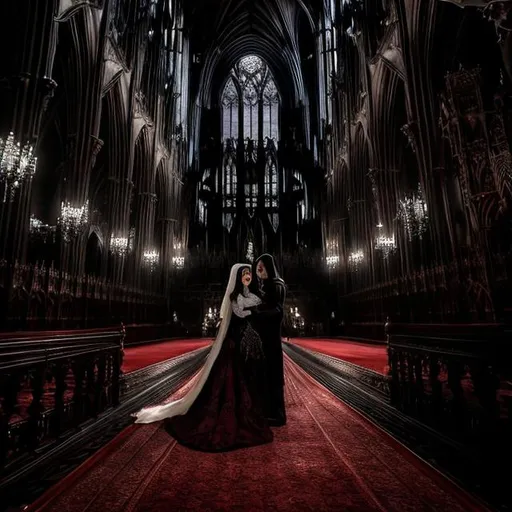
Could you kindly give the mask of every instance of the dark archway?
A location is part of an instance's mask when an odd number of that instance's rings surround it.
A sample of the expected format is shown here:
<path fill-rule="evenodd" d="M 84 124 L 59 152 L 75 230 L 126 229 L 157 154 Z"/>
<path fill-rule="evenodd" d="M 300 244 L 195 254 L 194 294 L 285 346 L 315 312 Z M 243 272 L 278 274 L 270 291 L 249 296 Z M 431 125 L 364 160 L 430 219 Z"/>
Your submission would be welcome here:
<path fill-rule="evenodd" d="M 102 255 L 103 249 L 103 245 L 97 233 L 94 230 L 89 236 L 86 248 L 85 273 L 89 275 L 93 275 L 99 277 L 101 273 Z"/>

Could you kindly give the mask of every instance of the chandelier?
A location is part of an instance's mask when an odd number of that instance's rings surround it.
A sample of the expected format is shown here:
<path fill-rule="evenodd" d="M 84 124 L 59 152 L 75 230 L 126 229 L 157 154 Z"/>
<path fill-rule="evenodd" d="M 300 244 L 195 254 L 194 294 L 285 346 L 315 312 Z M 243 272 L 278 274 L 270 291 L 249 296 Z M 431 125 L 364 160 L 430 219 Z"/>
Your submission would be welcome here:
<path fill-rule="evenodd" d="M 326 240 L 326 261 L 327 267 L 331 269 L 337 267 L 339 263 L 338 246 L 338 241 L 332 241 Z"/>
<path fill-rule="evenodd" d="M 304 327 L 305 322 L 303 317 L 296 306 L 294 307 L 290 307 L 290 315 L 292 327 L 294 329 L 303 329 Z"/>
<path fill-rule="evenodd" d="M 248 261 L 253 262 L 254 256 L 254 246 L 252 241 L 249 241 L 247 245 L 246 258 Z"/>
<path fill-rule="evenodd" d="M 152 251 L 144 251 L 143 255 L 143 259 L 144 263 L 148 268 L 149 266 L 150 271 L 154 271 L 159 262 L 159 252 L 155 250 L 150 250 Z"/>
<path fill-rule="evenodd" d="M 339 256 L 337 255 L 333 255 L 331 256 L 327 256 L 326 259 L 326 263 L 328 268 L 335 268 L 338 266 L 339 262 Z"/>
<path fill-rule="evenodd" d="M 176 256 L 172 258 L 173 267 L 174 266 L 180 269 L 184 268 L 184 266 L 185 258 L 182 256 Z"/>
<path fill-rule="evenodd" d="M 69 202 L 65 203 L 61 202 L 61 214 L 58 220 L 58 222 L 63 234 L 64 241 L 69 241 L 80 233 L 84 227 L 88 223 L 89 213 L 89 202 L 88 199 L 82 207 L 72 207 Z"/>
<path fill-rule="evenodd" d="M 219 320 L 219 314 L 216 308 L 209 307 L 207 312 L 204 316 L 202 327 L 203 335 L 208 336 L 209 334 L 214 335 L 216 326 Z"/>
<path fill-rule="evenodd" d="M 120 257 L 125 256 L 129 249 L 129 238 L 125 237 L 115 237 L 112 233 L 110 241 L 110 251 Z"/>
<path fill-rule="evenodd" d="M 19 188 L 22 182 L 33 177 L 36 171 L 37 163 L 37 159 L 34 154 L 34 148 L 27 143 L 22 148 L 19 142 L 15 142 L 13 133 L 12 131 L 6 139 L 0 139 L 0 181 L 5 184 L 4 197 L 3 201 L 6 202 L 7 196 L 7 192 L 9 192 L 11 201 L 13 200 L 16 189 Z"/>
<path fill-rule="evenodd" d="M 173 245 L 174 250 L 176 251 L 176 255 L 172 257 L 172 263 L 175 268 L 180 269 L 184 268 L 185 258 L 181 255 L 182 243 L 176 240 L 174 240 Z"/>
<path fill-rule="evenodd" d="M 427 230 L 429 218 L 428 219 L 427 205 L 423 197 L 420 185 L 418 185 L 418 190 L 410 196 L 406 196 L 403 200 L 399 200 L 398 211 L 397 217 L 401 220 L 408 235 L 409 240 L 410 242 L 414 236 L 421 239 L 426 230 Z"/>
<path fill-rule="evenodd" d="M 47 237 L 53 236 L 54 238 L 56 231 L 56 226 L 52 226 L 44 223 L 38 219 L 32 214 L 30 217 L 30 223 L 29 232 L 32 237 L 42 239 L 45 244 L 49 238 Z"/>
<path fill-rule="evenodd" d="M 396 250 L 396 244 L 394 234 L 390 238 L 382 235 L 378 235 L 375 240 L 375 249 L 380 252 L 383 258 L 386 259 Z"/>
<path fill-rule="evenodd" d="M 348 262 L 349 266 L 350 267 L 354 270 L 357 271 L 364 260 L 364 253 L 360 250 L 353 252 L 349 254 L 348 258 Z"/>
<path fill-rule="evenodd" d="M 135 244 L 135 227 L 131 227 L 129 230 L 128 243 L 128 251 L 130 252 L 134 250 Z"/>

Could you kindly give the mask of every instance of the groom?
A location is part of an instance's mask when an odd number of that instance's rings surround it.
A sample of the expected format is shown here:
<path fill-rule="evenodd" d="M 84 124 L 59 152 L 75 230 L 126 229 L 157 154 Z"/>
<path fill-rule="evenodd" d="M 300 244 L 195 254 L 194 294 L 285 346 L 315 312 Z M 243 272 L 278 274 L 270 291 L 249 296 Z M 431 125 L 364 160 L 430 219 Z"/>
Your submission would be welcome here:
<path fill-rule="evenodd" d="M 267 413 L 268 419 L 271 426 L 282 426 L 286 424 L 286 414 L 284 400 L 284 386 L 283 355 L 281 341 L 281 325 L 283 318 L 286 293 L 286 287 L 276 268 L 273 256 L 264 253 L 254 261 L 253 272 L 257 277 L 252 283 L 254 287 L 253 292 L 259 296 L 263 302 L 253 313 L 262 342 L 265 355 L 267 387 L 266 393 Z"/>

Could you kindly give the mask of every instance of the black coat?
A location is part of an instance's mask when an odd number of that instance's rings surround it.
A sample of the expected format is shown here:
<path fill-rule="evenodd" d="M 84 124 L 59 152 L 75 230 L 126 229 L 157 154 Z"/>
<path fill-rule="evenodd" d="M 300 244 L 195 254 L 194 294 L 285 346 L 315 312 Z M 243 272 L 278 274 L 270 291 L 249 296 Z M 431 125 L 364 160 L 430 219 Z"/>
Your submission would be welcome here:
<path fill-rule="evenodd" d="M 281 334 L 281 325 L 284 314 L 284 304 L 286 296 L 286 287 L 284 281 L 278 277 L 265 280 L 264 284 L 259 294 L 264 303 L 253 310 L 253 325 L 260 335 L 262 342 L 265 355 L 268 382 L 271 387 L 284 385 L 283 364 L 283 356 Z"/>

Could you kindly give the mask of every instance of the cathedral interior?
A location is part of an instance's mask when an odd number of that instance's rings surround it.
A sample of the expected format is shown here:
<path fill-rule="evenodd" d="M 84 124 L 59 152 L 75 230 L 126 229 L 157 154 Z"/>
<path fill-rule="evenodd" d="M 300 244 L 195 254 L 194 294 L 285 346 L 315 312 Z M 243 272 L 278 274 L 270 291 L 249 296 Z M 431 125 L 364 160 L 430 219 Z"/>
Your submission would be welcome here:
<path fill-rule="evenodd" d="M 512 510 L 510 486 L 512 441 L 512 0 L 5 0 L 0 3 L 0 305 L 0 509 L 11 511 L 164 511 L 168 510 L 331 511 L 459 511 Z M 132 414 L 147 404 L 157 404 L 179 393 L 204 364 L 219 324 L 220 308 L 232 264 L 251 263 L 263 253 L 272 254 L 287 286 L 282 328 L 288 425 L 276 430 L 273 445 L 214 455 L 191 452 L 175 444 L 159 425 L 133 425 Z"/>

